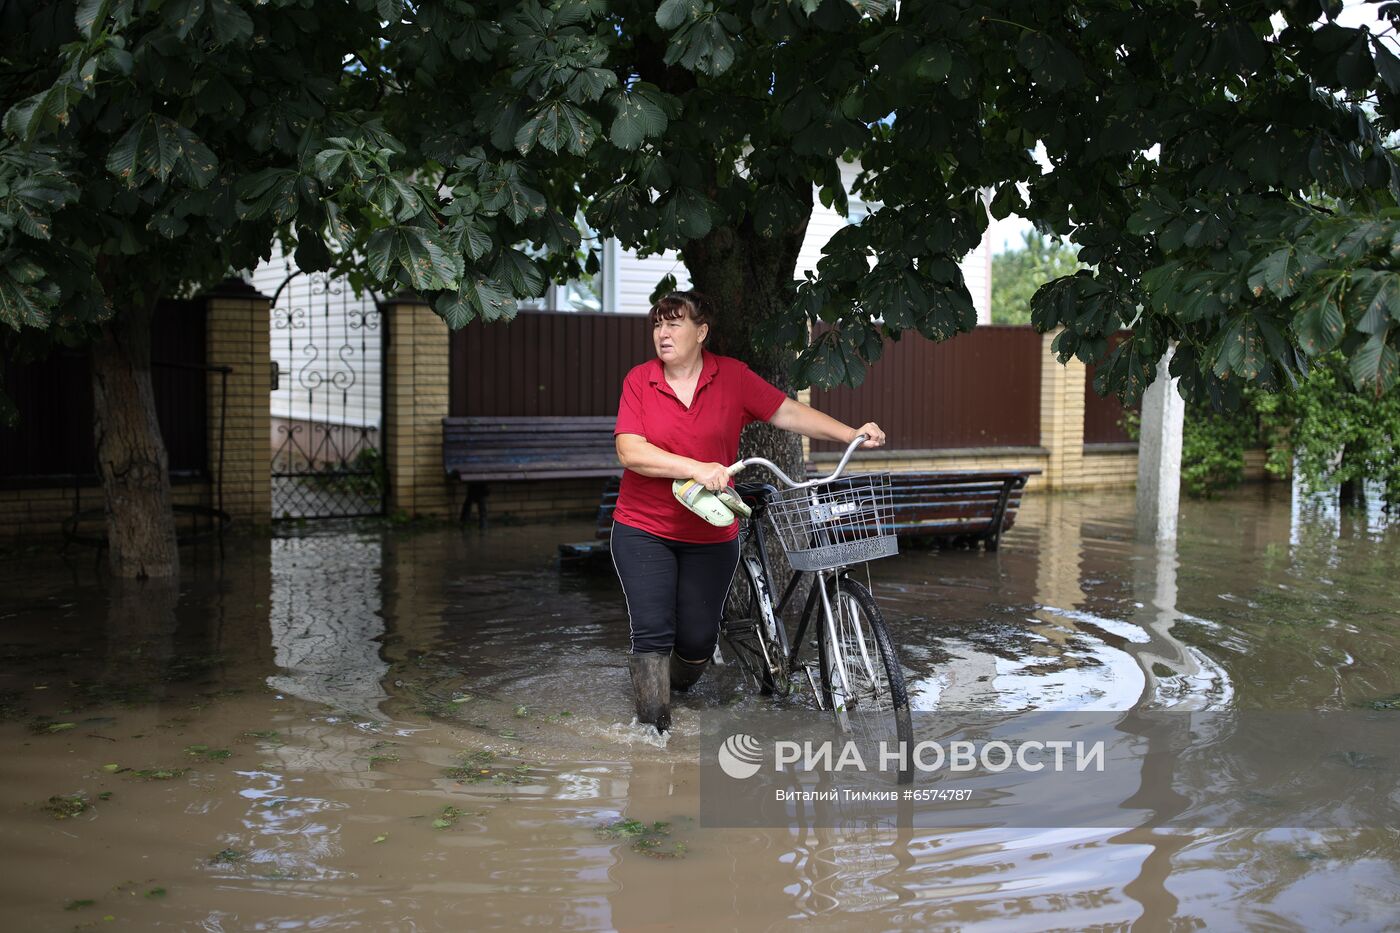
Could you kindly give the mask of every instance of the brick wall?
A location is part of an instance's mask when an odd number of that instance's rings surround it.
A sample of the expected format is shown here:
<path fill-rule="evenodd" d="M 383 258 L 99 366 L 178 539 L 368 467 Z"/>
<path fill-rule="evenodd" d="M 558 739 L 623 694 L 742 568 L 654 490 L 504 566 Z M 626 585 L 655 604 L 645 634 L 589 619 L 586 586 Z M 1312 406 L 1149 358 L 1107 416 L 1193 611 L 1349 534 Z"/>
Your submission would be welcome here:
<path fill-rule="evenodd" d="M 1080 488 L 1130 488 L 1136 485 L 1138 459 L 1136 445 L 1125 444 L 1121 445 L 1084 445 L 1079 475 L 1075 487 Z"/>
<path fill-rule="evenodd" d="M 85 512 L 104 508 L 101 486 L 87 485 L 77 489 L 73 487 L 15 488 L 0 490 L 0 540 L 9 541 L 59 537 L 62 530 L 62 523 L 80 509 Z M 177 482 L 172 489 L 172 503 L 178 504 L 210 506 L 210 485 L 204 480 L 188 482 Z M 83 519 L 80 532 L 87 534 L 100 534 L 104 519 L 100 513 Z"/>
<path fill-rule="evenodd" d="M 449 412 L 450 341 L 447 324 L 426 305 L 412 296 L 394 299 L 381 306 L 388 329 L 386 352 L 385 453 L 389 477 L 389 511 L 414 517 L 447 518 L 455 516 L 454 501 L 460 503 L 461 484 L 452 482 L 444 472 L 442 450 L 442 420 Z"/>
<path fill-rule="evenodd" d="M 1084 389 L 1085 367 L 1078 359 L 1072 359 L 1066 364 L 1060 365 L 1051 349 L 1055 334 L 1044 334 L 1042 338 L 1040 444 L 1048 453 L 1046 472 L 1043 480 L 1045 489 L 1076 488 L 1082 486 L 1083 474 Z"/>
<path fill-rule="evenodd" d="M 271 453 L 267 442 L 270 432 L 271 353 L 268 298 L 242 282 L 232 280 L 205 295 L 208 302 L 206 318 L 207 364 L 232 368 L 227 378 L 227 397 L 221 410 L 220 390 L 223 381 L 219 372 L 208 373 L 209 437 L 210 475 L 217 481 L 222 471 L 222 504 L 237 526 L 270 524 L 271 517 Z M 222 468 L 219 461 L 220 412 L 224 411 Z"/>

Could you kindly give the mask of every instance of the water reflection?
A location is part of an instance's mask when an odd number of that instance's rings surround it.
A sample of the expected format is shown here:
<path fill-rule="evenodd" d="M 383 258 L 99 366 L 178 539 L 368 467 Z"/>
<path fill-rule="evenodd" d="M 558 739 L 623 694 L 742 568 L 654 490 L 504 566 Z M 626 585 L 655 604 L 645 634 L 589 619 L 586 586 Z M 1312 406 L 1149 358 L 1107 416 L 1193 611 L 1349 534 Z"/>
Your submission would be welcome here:
<path fill-rule="evenodd" d="M 1335 485 L 1316 489 L 1299 479 L 1290 485 L 1290 545 L 1295 548 L 1316 547 L 1327 538 L 1336 539 L 1344 536 L 1344 522 L 1347 532 L 1379 538 L 1397 525 L 1396 511 L 1387 509 L 1381 484 L 1370 481 L 1362 482 L 1360 500 L 1343 508 L 1340 487 Z"/>
<path fill-rule="evenodd" d="M 268 621 L 275 662 L 282 672 L 268 677 L 269 686 L 293 696 L 357 716 L 381 718 L 380 703 L 389 696 L 382 685 L 390 666 L 380 656 L 380 642 L 386 630 L 381 605 L 382 546 L 378 535 L 350 534 L 287 537 L 273 540 L 271 553 L 272 583 Z"/>
<path fill-rule="evenodd" d="M 1155 552 L 1143 556 L 1135 565 L 1135 590 L 1144 598 L 1138 616 L 1142 629 L 1147 635 L 1144 646 L 1137 651 L 1148 686 L 1145 701 L 1152 707 L 1193 710 L 1222 708 L 1229 705 L 1233 697 L 1233 687 L 1225 668 L 1197 648 L 1184 642 L 1173 634 L 1173 628 L 1185 618 L 1178 608 L 1178 547 L 1175 540 L 1160 543 Z"/>
<path fill-rule="evenodd" d="M 1217 663 L 1172 634 L 1184 614 L 1177 606 L 1177 551 L 1174 542 L 1157 548 L 1134 542 L 1131 513 L 1120 503 L 1109 509 L 1093 498 L 1060 496 L 1034 504 L 999 553 L 948 553 L 913 555 L 879 568 L 880 575 L 890 577 L 881 593 L 924 632 L 935 636 L 930 645 L 905 627 L 899 633 L 913 673 L 911 699 L 917 709 L 1024 709 L 1127 710 L 1148 699 L 1157 704 L 1207 706 L 1228 702 L 1231 690 L 1228 673 Z M 909 580 L 919 562 L 942 564 L 936 580 Z M 927 592 L 935 587 L 942 599 L 928 602 Z"/>
<path fill-rule="evenodd" d="M 844 829 L 707 830 L 697 826 L 699 729 L 716 708 L 766 709 L 730 669 L 717 669 L 677 704 L 675 734 L 660 748 L 628 725 L 625 606 L 611 573 L 562 573 L 553 561 L 555 544 L 590 533 L 581 527 L 324 534 L 239 541 L 223 564 L 192 561 L 179 590 L 123 589 L 54 562 L 0 565 L 6 605 L 0 691 L 10 719 L 0 725 L 7 752 L 5 832 L 13 863 L 0 920 L 6 930 L 55 928 L 69 899 L 90 897 L 134 928 L 447 929 L 566 924 L 579 928 L 848 926 L 1013 929 L 1113 927 L 1379 926 L 1395 915 L 1400 845 L 1393 830 L 1345 833 L 1169 832 L 1157 826 L 1185 805 L 1168 780 L 1150 776 L 1123 796 L 1156 817 L 1134 831 L 872 829 L 855 815 Z M 1158 549 L 1134 541 L 1131 496 L 1030 497 L 999 552 L 912 551 L 869 568 L 906 662 L 919 709 L 1349 708 L 1400 704 L 1400 622 L 1393 599 L 1400 549 L 1370 513 L 1310 512 L 1291 497 L 1253 488 L 1227 500 L 1184 504 L 1176 546 Z M 626 818 L 667 825 L 661 847 L 685 846 L 683 858 L 664 858 L 598 826 Z M 48 795 L 83 791 L 97 806 L 60 824 L 37 809 Z M 113 890 L 149 878 L 172 893 L 164 902 Z M 190 771 L 168 780 L 135 776 L 156 767 Z M 1144 742 L 1169 743 L 1142 726 Z"/>

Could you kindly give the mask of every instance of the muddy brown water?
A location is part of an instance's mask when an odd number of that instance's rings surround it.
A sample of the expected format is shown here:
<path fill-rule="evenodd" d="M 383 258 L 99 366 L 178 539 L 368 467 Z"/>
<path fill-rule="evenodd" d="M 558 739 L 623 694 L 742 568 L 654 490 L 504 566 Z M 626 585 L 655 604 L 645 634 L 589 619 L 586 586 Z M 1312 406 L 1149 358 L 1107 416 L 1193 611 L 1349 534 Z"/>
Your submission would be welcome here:
<path fill-rule="evenodd" d="M 208 546 L 189 551 L 179 588 L 110 585 L 87 556 L 13 558 L 0 564 L 1 929 L 315 930 L 654 929 L 1392 929 L 1400 927 L 1400 831 L 1096 830 L 720 830 L 698 826 L 698 733 L 708 709 L 758 703 L 731 669 L 716 669 L 677 707 L 675 733 L 662 745 L 630 722 L 624 604 L 612 572 L 561 572 L 553 557 L 557 542 L 587 538 L 591 529 L 580 525 L 464 530 L 322 529 L 291 537 L 230 540 L 223 560 Z M 1400 689 L 1400 532 L 1375 515 L 1304 508 L 1272 486 L 1184 508 L 1179 545 L 1167 551 L 1134 543 L 1131 496 L 1031 497 L 999 552 L 911 552 L 870 566 L 921 709 L 1127 709 L 1136 705 L 1330 710 L 1396 702 Z M 77 796 L 86 809 L 57 816 Z"/>

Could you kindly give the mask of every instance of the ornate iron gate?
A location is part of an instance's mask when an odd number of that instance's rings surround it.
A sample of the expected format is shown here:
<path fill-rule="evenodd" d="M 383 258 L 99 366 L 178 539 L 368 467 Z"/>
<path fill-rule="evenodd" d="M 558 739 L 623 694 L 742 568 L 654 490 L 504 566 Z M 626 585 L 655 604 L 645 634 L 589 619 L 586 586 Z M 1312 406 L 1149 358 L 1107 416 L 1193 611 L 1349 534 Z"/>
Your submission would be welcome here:
<path fill-rule="evenodd" d="M 292 272 L 275 293 L 271 309 L 271 338 L 276 374 L 272 395 L 272 517 L 276 519 L 308 519 L 381 515 L 386 507 L 387 479 L 381 448 L 383 399 L 383 343 L 380 312 L 372 294 L 357 297 L 346 282 L 317 273 Z"/>

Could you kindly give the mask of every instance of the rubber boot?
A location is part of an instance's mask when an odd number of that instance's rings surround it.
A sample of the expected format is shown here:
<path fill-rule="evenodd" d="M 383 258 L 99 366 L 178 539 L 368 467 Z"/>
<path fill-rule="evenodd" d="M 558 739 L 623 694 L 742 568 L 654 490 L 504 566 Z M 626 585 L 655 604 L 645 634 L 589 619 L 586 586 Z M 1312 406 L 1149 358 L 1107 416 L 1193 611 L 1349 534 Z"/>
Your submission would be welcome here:
<path fill-rule="evenodd" d="M 700 679 L 709 664 L 710 658 L 693 662 L 680 657 L 676 652 L 672 651 L 669 664 L 670 682 L 671 689 L 680 692 L 685 692 Z"/>
<path fill-rule="evenodd" d="M 668 731 L 671 727 L 668 658 L 666 653 L 654 652 L 628 655 L 628 665 L 634 691 L 638 723 L 654 724 L 659 733 Z"/>

